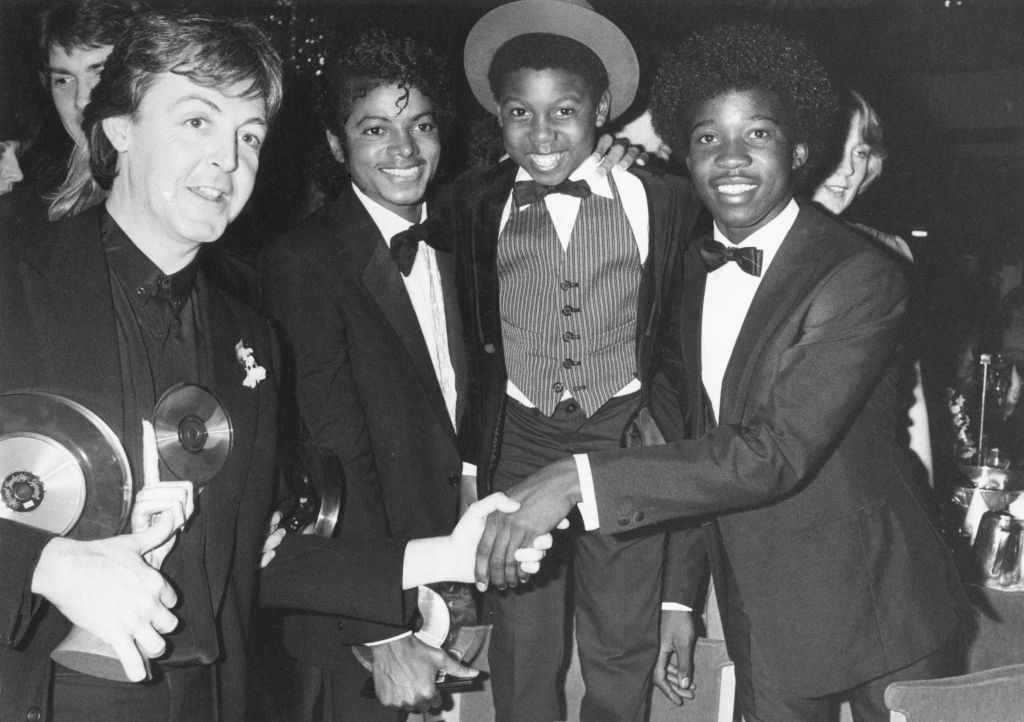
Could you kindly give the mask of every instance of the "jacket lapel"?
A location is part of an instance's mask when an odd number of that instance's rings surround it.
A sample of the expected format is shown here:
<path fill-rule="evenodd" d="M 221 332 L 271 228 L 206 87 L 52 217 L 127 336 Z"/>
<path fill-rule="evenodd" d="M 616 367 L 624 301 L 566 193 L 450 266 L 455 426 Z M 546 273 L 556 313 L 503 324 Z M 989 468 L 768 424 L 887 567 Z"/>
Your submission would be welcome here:
<path fill-rule="evenodd" d="M 648 207 L 649 233 L 648 254 L 644 269 L 639 296 L 638 333 L 644 336 L 650 336 L 656 332 L 662 305 L 665 280 L 668 276 L 670 264 L 676 256 L 678 246 L 676 240 L 668 236 L 672 219 L 666 217 L 668 210 L 672 207 L 667 197 L 668 187 L 662 184 L 648 184 L 644 176 L 638 176 L 644 187 Z"/>
<path fill-rule="evenodd" d="M 444 306 L 449 353 L 454 373 L 456 385 L 456 422 L 460 420 L 465 407 L 466 393 L 468 386 L 468 363 L 462 329 L 461 316 L 458 304 L 453 253 L 437 252 L 436 256 L 444 298 Z"/>
<path fill-rule="evenodd" d="M 269 365 L 272 348 L 261 348 L 258 339 L 264 339 L 266 334 L 256 332 L 233 310 L 234 302 L 202 278 L 206 288 L 206 316 L 212 356 L 210 387 L 230 419 L 232 430 L 231 448 L 223 467 L 204 487 L 200 501 L 205 519 L 206 566 L 212 603 L 216 609 L 227 579 L 231 557 L 218 551 L 233 546 L 236 530 L 236 516 L 246 486 L 245 482 L 251 478 L 249 466 L 254 455 L 253 446 L 259 418 L 261 387 L 251 388 L 244 385 L 245 372 L 237 357 L 235 345 L 240 341 L 253 350 L 253 357 L 258 365 Z M 260 383 L 274 383 L 270 379 Z"/>
<path fill-rule="evenodd" d="M 699 251 L 704 240 L 704 236 L 694 239 L 688 247 L 684 258 L 681 332 L 682 356 L 684 360 L 686 376 L 689 381 L 688 398 L 701 401 L 694 404 L 694 416 L 695 430 L 699 435 L 706 430 L 707 421 L 710 416 L 710 406 L 706 401 L 702 378 L 702 351 L 701 347 L 704 294 L 707 276 Z"/>
<path fill-rule="evenodd" d="M 506 160 L 487 172 L 478 188 L 470 190 L 465 199 L 465 209 L 470 215 L 466 227 L 471 230 L 470 247 L 462 255 L 472 258 L 468 270 L 474 277 L 465 281 L 474 290 L 473 297 L 476 308 L 470 309 L 478 327 L 470 331 L 483 346 L 490 344 L 498 353 L 502 352 L 500 320 L 500 304 L 497 271 L 497 253 L 501 216 L 511 191 L 517 168 L 514 162 Z"/>
<path fill-rule="evenodd" d="M 796 307 L 806 296 L 808 284 L 814 279 L 822 255 L 821 240 L 809 232 L 810 224 L 807 213 L 802 210 L 779 249 L 753 299 L 738 336 L 723 379 L 722 412 L 721 418 L 739 419 L 746 402 L 760 353 L 782 324 L 792 316 Z"/>
<path fill-rule="evenodd" d="M 123 408 L 120 361 L 117 343 L 97 343 L 96 338 L 117 339 L 117 331 L 108 269 L 99 233 L 99 209 L 85 212 L 56 228 L 57 237 L 49 256 L 27 252 L 20 270 L 29 308 L 38 334 L 42 368 L 32 370 L 33 383 L 66 390 L 109 423 L 118 435 L 123 435 Z"/>
<path fill-rule="evenodd" d="M 405 287 L 402 276 L 394 262 L 379 230 L 355 194 L 347 190 L 340 196 L 332 213 L 337 225 L 344 229 L 342 233 L 343 254 L 349 258 L 338 258 L 339 264 L 353 263 L 352 268 L 362 268 L 361 279 L 367 292 L 384 316 L 395 335 L 404 348 L 420 383 L 430 400 L 432 410 L 442 426 L 450 431 L 454 440 L 454 431 L 422 331 Z M 446 317 L 458 314 L 450 314 L 446 288 L 445 307 Z M 451 335 L 452 319 L 448 319 L 447 324 Z M 439 259 L 446 254 L 436 253 Z M 449 348 L 453 341 L 449 335 Z"/>

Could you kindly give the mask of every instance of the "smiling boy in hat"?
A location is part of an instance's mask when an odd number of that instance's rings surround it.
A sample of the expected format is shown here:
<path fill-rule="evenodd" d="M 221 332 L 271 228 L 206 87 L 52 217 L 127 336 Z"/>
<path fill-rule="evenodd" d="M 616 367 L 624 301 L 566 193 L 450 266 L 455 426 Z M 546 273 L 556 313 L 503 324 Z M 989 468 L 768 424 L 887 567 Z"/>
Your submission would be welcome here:
<path fill-rule="evenodd" d="M 668 379 L 652 377 L 653 360 L 662 354 L 663 299 L 670 298 L 672 261 L 692 226 L 698 206 L 688 182 L 615 169 L 604 177 L 592 156 L 598 129 L 630 107 L 640 73 L 635 51 L 621 30 L 580 1 L 521 0 L 493 9 L 474 26 L 467 40 L 464 59 L 469 83 L 478 101 L 498 118 L 509 159 L 489 169 L 471 171 L 456 181 L 454 222 L 461 306 L 470 350 L 470 396 L 462 440 L 464 456 L 477 460 L 480 492 L 508 488 L 548 462 L 578 452 L 649 443 L 680 433 L 681 415 Z M 582 719 L 644 719 L 647 714 L 651 670 L 657 658 L 663 536 L 623 539 L 570 532 L 557 541 L 546 568 L 528 585 L 490 591 L 489 602 L 494 628 L 489 655 L 498 720 L 564 720 L 559 683 L 567 666 L 573 611 L 586 691 L 581 710 Z"/>

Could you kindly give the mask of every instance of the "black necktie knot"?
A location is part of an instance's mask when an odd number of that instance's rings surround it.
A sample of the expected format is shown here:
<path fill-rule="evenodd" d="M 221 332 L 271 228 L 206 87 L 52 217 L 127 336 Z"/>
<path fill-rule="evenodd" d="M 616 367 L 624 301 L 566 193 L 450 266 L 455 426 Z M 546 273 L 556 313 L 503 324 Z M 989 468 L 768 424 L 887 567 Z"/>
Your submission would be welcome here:
<path fill-rule="evenodd" d="M 589 184 L 584 180 L 575 181 L 566 179 L 555 185 L 544 185 L 532 180 L 524 180 L 515 182 L 513 190 L 514 199 L 517 207 L 525 206 L 543 200 L 548 194 L 564 194 L 584 199 L 591 195 Z"/>
<path fill-rule="evenodd" d="M 419 242 L 423 241 L 436 250 L 446 252 L 452 251 L 449 236 L 443 223 L 432 216 L 421 223 L 417 223 L 391 237 L 389 245 L 392 258 L 404 276 L 408 276 L 411 272 L 418 249 Z"/>
<path fill-rule="evenodd" d="M 760 277 L 762 270 L 763 251 L 753 247 L 741 247 L 723 244 L 712 239 L 706 239 L 701 250 L 702 259 L 706 268 L 710 272 L 716 270 L 728 262 L 736 262 L 740 269 L 751 275 Z"/>

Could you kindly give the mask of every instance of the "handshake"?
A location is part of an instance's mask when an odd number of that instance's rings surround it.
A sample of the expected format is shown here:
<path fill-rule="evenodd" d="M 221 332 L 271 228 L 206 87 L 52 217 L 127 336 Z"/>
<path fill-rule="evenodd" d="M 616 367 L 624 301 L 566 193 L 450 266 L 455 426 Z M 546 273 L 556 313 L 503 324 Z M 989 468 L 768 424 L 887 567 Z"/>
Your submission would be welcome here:
<path fill-rule="evenodd" d="M 450 535 L 410 540 L 406 546 L 403 562 L 403 588 L 408 589 L 443 581 L 473 583 L 482 591 L 491 585 L 503 589 L 526 581 L 540 569 L 541 561 L 552 544 L 551 529 L 568 527 L 567 515 L 581 498 L 575 463 L 571 458 L 544 467 L 505 493 L 498 492 L 469 505 Z M 281 513 L 274 513 L 263 549 L 262 566 L 267 566 L 285 535 L 285 530 L 279 527 Z"/>
<path fill-rule="evenodd" d="M 411 540 L 406 547 L 403 569 L 403 587 L 407 589 L 417 586 L 443 581 L 471 583 L 475 581 L 478 589 L 485 590 L 489 580 L 475 575 L 478 557 L 484 547 L 488 530 L 500 526 L 500 520 L 520 510 L 520 503 L 499 492 L 470 504 L 449 536 Z M 539 571 L 541 561 L 552 544 L 552 537 L 548 532 L 531 536 L 527 543 L 510 550 L 510 557 L 514 575 L 519 579 L 525 580 Z"/>
<path fill-rule="evenodd" d="M 503 589 L 528 581 L 531 575 L 539 571 L 540 561 L 552 543 L 551 530 L 568 528 L 567 514 L 582 500 L 575 460 L 569 458 L 546 466 L 503 494 L 494 494 L 469 507 L 456 529 L 473 513 L 472 530 L 467 536 L 476 535 L 476 548 L 471 581 L 475 581 L 478 589 L 483 590 L 490 585 Z"/>
<path fill-rule="evenodd" d="M 570 458 L 545 467 L 504 493 L 496 493 L 470 504 L 449 536 L 412 540 L 406 547 L 403 569 L 403 588 L 407 589 L 440 581 L 474 583 L 481 592 L 491 585 L 503 589 L 526 581 L 540 569 L 541 561 L 552 544 L 551 530 L 568 528 L 567 515 L 581 499 L 575 462 Z"/>

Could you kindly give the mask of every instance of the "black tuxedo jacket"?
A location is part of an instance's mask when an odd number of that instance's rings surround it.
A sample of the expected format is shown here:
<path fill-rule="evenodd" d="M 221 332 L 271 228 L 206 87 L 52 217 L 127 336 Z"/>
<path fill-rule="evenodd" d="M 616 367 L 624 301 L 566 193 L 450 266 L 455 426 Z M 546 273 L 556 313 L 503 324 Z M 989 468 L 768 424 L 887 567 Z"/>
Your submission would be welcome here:
<path fill-rule="evenodd" d="M 233 297 L 207 283 L 206 324 L 213 338 L 213 391 L 228 412 L 234 431 L 232 450 L 222 470 L 206 484 L 196 510 L 205 517 L 205 547 L 203 559 L 184 562 L 203 565 L 220 634 L 219 680 L 223 719 L 243 719 L 247 639 L 259 559 L 272 494 L 277 396 L 273 359 L 276 354 L 266 320 Z M 0 391 L 28 389 L 58 393 L 91 409 L 121 437 L 127 424 L 139 424 L 139 418 L 125 418 L 116 326 L 108 269 L 99 234 L 99 211 L 91 210 L 65 221 L 39 226 L 33 238 L 1 238 L 0 312 Z M 46 720 L 51 667 L 48 655 L 69 629 L 68 621 L 53 607 L 30 594 L 31 575 L 40 551 L 50 536 L 0 519 L 0 547 L 5 551 L 0 566 L 0 719 L 24 719 L 36 707 Z M 236 356 L 235 345 L 240 340 L 253 349 L 256 361 L 267 369 L 267 378 L 255 388 L 244 387 L 245 371 Z M 136 479 L 142 471 L 133 467 Z"/>
<path fill-rule="evenodd" d="M 292 614 L 285 619 L 284 642 L 289 651 L 308 662 L 340 670 L 352 665 L 349 645 L 392 637 L 415 623 L 416 591 L 401 593 L 401 559 L 405 540 L 449 533 L 457 519 L 462 462 L 456 446 L 456 438 L 417 318 L 400 274 L 379 231 L 350 186 L 340 196 L 273 244 L 263 259 L 265 291 L 271 313 L 281 325 L 299 410 L 313 441 L 337 453 L 346 475 L 346 501 L 337 536 L 377 552 L 357 570 L 335 577 L 310 553 L 309 545 L 339 550 L 345 545 L 300 537 L 285 540 L 278 555 L 297 560 L 305 558 L 309 574 L 296 573 L 276 584 L 264 580 L 263 601 L 269 604 L 307 608 L 320 597 L 322 612 L 344 612 L 343 606 L 325 597 L 327 585 L 351 597 L 346 619 L 316 614 Z M 452 257 L 440 252 L 436 254 L 443 290 L 450 353 L 457 382 L 459 413 L 464 405 L 465 355 L 455 295 Z"/>
<path fill-rule="evenodd" d="M 778 674 L 786 692 L 799 696 L 818 696 L 848 688 L 911 663 L 938 648 L 956 627 L 958 584 L 943 545 L 926 512 L 930 504 L 905 433 L 907 398 L 899 393 L 897 353 L 905 334 L 907 290 L 904 272 L 883 251 L 811 205 L 801 204 L 800 212 L 753 299 L 725 373 L 718 426 L 713 425 L 701 383 L 701 322 L 705 272 L 695 243 L 687 254 L 682 304 L 684 356 L 691 398 L 703 400 L 695 411 L 696 439 L 643 450 L 591 456 L 602 532 L 632 529 L 673 517 L 714 514 L 717 531 L 709 525 L 713 557 L 726 559 L 751 621 L 752 642 Z M 636 481 L 628 486 L 613 483 L 625 473 Z"/>

